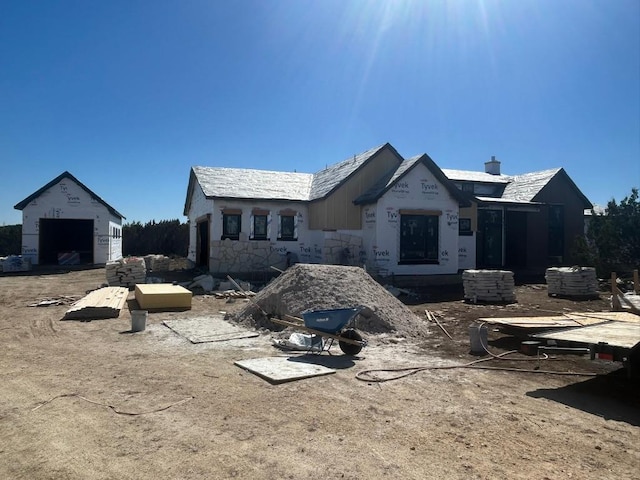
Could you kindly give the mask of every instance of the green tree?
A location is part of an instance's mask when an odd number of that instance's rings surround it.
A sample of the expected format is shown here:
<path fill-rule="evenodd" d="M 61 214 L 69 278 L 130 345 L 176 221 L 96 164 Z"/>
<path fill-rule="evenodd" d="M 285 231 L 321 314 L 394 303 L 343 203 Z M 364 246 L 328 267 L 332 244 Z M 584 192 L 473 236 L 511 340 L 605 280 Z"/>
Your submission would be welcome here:
<path fill-rule="evenodd" d="M 591 260 L 596 267 L 599 275 L 608 276 L 613 272 L 620 274 L 627 274 L 640 266 L 640 201 L 637 188 L 632 188 L 632 193 L 617 204 L 614 198 L 608 202 L 605 214 L 592 216 L 587 226 L 587 237 L 580 250 L 582 258 Z"/>
<path fill-rule="evenodd" d="M 22 225 L 19 225 L 0 226 L 0 256 L 17 255 L 21 254 L 22 234 Z"/>
<path fill-rule="evenodd" d="M 127 256 L 131 255 L 162 254 L 166 255 L 187 256 L 189 237 L 188 224 L 183 224 L 177 220 L 165 220 L 158 222 L 153 220 L 143 225 L 139 222 L 132 222 L 123 226 L 123 255 Z"/>

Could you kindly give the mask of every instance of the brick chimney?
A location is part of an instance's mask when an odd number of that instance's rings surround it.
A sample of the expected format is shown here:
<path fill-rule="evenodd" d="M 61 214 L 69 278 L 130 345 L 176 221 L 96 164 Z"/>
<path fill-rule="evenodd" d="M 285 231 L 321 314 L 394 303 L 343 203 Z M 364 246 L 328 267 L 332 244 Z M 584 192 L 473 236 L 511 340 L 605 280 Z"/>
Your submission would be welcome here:
<path fill-rule="evenodd" d="M 497 160 L 496 160 L 495 156 L 492 156 L 490 161 L 486 162 L 485 163 L 485 173 L 487 173 L 493 175 L 500 175 L 500 168 L 501 162 Z"/>

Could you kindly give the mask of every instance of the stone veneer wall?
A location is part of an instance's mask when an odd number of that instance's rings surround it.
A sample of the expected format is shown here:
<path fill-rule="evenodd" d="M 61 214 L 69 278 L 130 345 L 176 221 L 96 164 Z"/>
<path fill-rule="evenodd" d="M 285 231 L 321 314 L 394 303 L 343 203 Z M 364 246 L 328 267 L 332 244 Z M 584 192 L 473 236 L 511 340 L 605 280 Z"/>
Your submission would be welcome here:
<path fill-rule="evenodd" d="M 286 258 L 274 248 L 272 242 L 266 241 L 230 240 L 211 241 L 210 271 L 216 273 L 230 273 L 271 272 L 271 265 L 282 269 L 286 269 Z M 330 237 L 325 238 L 323 245 L 323 264 L 362 266 L 365 262 L 362 240 L 359 236 L 336 233 L 332 233 Z"/>
<path fill-rule="evenodd" d="M 366 255 L 364 251 L 361 237 L 347 234 L 337 233 L 332 233 L 330 237 L 325 238 L 323 248 L 323 259 L 325 264 L 362 266 L 366 261 Z"/>
<path fill-rule="evenodd" d="M 270 266 L 275 266 L 282 269 L 285 261 L 282 255 L 272 249 L 271 241 L 234 241 L 227 239 L 226 240 L 212 241 L 211 248 L 210 271 L 223 273 L 228 272 L 240 273 L 245 272 L 254 272 L 271 271 Z"/>

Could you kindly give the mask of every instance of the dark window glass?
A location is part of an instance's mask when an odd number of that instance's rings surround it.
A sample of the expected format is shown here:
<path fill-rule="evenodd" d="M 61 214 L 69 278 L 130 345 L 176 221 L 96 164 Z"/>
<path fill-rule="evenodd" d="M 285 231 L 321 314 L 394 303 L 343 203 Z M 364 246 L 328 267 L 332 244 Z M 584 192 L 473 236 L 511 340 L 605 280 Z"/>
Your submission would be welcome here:
<path fill-rule="evenodd" d="M 281 234 L 280 239 L 285 240 L 295 240 L 295 217 L 291 215 L 282 215 L 280 218 L 281 225 L 280 226 L 280 230 Z"/>
<path fill-rule="evenodd" d="M 241 215 L 237 214 L 223 214 L 223 232 L 222 239 L 227 239 L 238 240 L 240 231 L 241 221 Z"/>
<path fill-rule="evenodd" d="M 253 220 L 253 227 L 254 234 L 253 239 L 267 239 L 267 215 L 254 215 Z"/>
<path fill-rule="evenodd" d="M 401 215 L 400 234 L 400 264 L 438 263 L 439 253 L 439 217 L 428 215 Z"/>

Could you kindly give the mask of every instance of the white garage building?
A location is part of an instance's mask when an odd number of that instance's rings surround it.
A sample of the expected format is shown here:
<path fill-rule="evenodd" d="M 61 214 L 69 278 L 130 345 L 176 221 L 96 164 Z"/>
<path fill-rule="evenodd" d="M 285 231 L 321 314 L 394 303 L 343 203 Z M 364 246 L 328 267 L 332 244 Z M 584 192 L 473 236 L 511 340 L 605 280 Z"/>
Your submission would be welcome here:
<path fill-rule="evenodd" d="M 66 171 L 13 207 L 23 213 L 22 230 L 22 255 L 33 264 L 47 265 L 56 264 L 101 264 L 122 258 L 122 223 L 125 217 L 108 204 L 71 174 Z"/>

